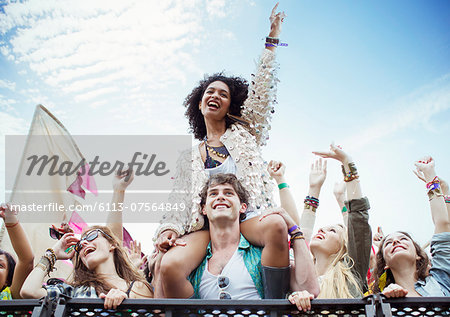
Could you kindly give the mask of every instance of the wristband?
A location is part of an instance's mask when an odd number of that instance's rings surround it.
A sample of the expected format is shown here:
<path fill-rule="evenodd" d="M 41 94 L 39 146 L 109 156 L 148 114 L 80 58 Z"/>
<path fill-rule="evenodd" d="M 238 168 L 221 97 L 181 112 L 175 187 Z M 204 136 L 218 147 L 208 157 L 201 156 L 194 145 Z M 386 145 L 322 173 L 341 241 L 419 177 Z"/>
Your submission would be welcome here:
<path fill-rule="evenodd" d="M 296 233 L 291 236 L 290 241 L 291 245 L 295 240 L 301 239 L 305 239 L 305 238 L 302 232 L 300 231 Z"/>
<path fill-rule="evenodd" d="M 275 44 L 275 45 L 279 44 L 279 38 L 267 37 L 266 38 L 266 43 L 268 43 Z"/>
<path fill-rule="evenodd" d="M 341 213 L 342 212 L 343 213 L 348 211 L 346 207 L 347 206 L 343 206 Z"/>
<path fill-rule="evenodd" d="M 311 196 L 306 196 L 305 201 L 304 199 L 305 209 L 312 209 L 313 212 L 315 212 L 319 205 L 319 199 Z"/>
<path fill-rule="evenodd" d="M 288 231 L 289 235 L 290 234 L 297 229 L 298 229 L 300 228 L 296 225 L 292 226 Z"/>
<path fill-rule="evenodd" d="M 289 188 L 289 185 L 286 183 L 282 183 L 278 184 L 278 187 L 280 190 L 284 188 Z"/>
<path fill-rule="evenodd" d="M 444 196 L 445 203 L 450 203 L 450 195 L 446 195 L 448 196 Z"/>
<path fill-rule="evenodd" d="M 8 228 L 12 228 L 19 224 L 19 221 L 17 221 L 17 222 L 11 225 L 9 225 L 5 223 L 5 227 Z"/>

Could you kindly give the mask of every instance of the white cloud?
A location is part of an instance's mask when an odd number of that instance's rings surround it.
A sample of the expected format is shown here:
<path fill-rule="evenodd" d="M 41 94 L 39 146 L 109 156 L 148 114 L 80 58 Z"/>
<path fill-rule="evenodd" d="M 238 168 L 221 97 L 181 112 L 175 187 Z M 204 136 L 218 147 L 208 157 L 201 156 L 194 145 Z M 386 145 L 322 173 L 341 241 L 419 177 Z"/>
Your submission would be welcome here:
<path fill-rule="evenodd" d="M 138 87 L 148 100 L 153 92 L 177 81 L 185 81 L 186 71 L 198 71 L 191 52 L 193 43 L 199 43 L 205 35 L 203 22 L 205 14 L 209 17 L 225 18 L 225 1 L 206 1 L 207 10 L 201 9 L 206 5 L 201 1 L 150 1 L 146 0 L 124 1 L 91 1 L 83 0 L 72 2 L 49 0 L 31 0 L 21 3 L 10 3 L 4 6 L 5 13 L 0 15 L 0 32 L 9 36 L 7 42 L 0 42 L 0 48 L 4 54 L 10 54 L 20 63 L 27 65 L 45 83 L 67 95 L 77 102 L 87 102 L 99 106 L 106 101 L 98 99 L 112 98 L 119 88 L 125 96 L 132 89 Z"/>
<path fill-rule="evenodd" d="M 10 114 L 4 112 L 0 112 L 0 122 L 2 123 L 0 126 L 0 135 L 3 136 L 8 135 L 6 134 L 12 135 L 27 134 L 29 125 L 24 119 L 16 117 Z"/>
<path fill-rule="evenodd" d="M 18 104 L 16 103 L 18 102 L 14 99 L 8 98 L 2 95 L 0 95 L 0 109 L 4 110 L 9 113 L 10 113 L 14 112 L 14 105 Z M 1 120 L 0 123 L 1 121 L 3 125 L 3 123 Z"/>
<path fill-rule="evenodd" d="M 434 115 L 450 110 L 450 73 L 430 84 L 417 90 L 394 103 L 391 107 L 384 107 L 379 109 L 392 109 L 383 111 L 382 115 L 375 113 L 378 118 L 368 123 L 368 127 L 357 133 L 359 134 L 342 143 L 355 148 L 370 144 L 377 140 L 414 125 L 419 125 L 434 128 L 428 124 L 430 120 Z"/>
<path fill-rule="evenodd" d="M 208 13 L 211 18 L 218 17 L 225 17 L 226 15 L 226 4 L 225 0 L 207 0 L 206 3 L 206 8 Z"/>
<path fill-rule="evenodd" d="M 15 91 L 16 85 L 16 83 L 14 82 L 8 81 L 10 80 L 4 80 L 0 79 L 0 89 L 3 88 L 10 89 L 8 90 Z"/>

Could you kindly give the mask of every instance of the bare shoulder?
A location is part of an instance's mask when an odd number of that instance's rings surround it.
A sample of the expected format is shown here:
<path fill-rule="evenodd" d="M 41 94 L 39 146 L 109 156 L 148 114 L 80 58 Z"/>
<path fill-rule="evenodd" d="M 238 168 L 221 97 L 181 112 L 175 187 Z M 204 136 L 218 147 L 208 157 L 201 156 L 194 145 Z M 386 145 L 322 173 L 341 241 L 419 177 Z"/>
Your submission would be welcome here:
<path fill-rule="evenodd" d="M 153 291 L 152 291 L 150 286 L 141 281 L 136 281 L 134 284 L 132 289 L 130 293 L 130 298 L 136 298 L 134 299 L 145 298 L 153 298 L 154 296 Z"/>

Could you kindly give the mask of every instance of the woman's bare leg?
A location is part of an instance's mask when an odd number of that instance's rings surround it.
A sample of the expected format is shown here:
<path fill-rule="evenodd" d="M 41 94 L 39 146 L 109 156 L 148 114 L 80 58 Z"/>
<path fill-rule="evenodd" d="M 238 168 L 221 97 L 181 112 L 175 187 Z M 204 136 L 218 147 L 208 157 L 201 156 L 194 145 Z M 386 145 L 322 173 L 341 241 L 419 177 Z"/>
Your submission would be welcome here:
<path fill-rule="evenodd" d="M 161 282 L 163 289 L 162 293 L 167 298 L 188 298 L 192 296 L 194 292 L 194 290 L 187 277 L 199 266 L 206 255 L 206 249 L 210 240 L 209 231 L 205 230 L 201 230 L 181 237 L 186 242 L 186 246 L 174 246 L 162 257 L 160 269 L 161 278 Z"/>

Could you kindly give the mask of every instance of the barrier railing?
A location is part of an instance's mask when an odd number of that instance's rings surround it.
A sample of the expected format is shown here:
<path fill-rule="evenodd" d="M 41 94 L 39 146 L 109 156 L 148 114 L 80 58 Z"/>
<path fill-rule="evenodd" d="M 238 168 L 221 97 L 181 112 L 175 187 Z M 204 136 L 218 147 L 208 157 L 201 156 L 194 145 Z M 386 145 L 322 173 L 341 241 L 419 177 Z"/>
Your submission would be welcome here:
<path fill-rule="evenodd" d="M 46 316 L 50 316 L 52 312 L 52 303 L 47 300 L 49 299 L 45 298 L 40 300 L 34 299 L 5 300 L 0 300 L 0 316 L 4 317 L 7 316 L 30 316 L 35 317 Z"/>
<path fill-rule="evenodd" d="M 219 317 L 257 317 L 268 316 L 272 317 L 293 316 L 365 316 L 369 317 L 414 316 L 450 316 L 450 297 L 436 297 L 387 299 L 378 295 L 373 295 L 363 299 L 317 299 L 312 302 L 312 311 L 302 312 L 285 300 L 197 300 L 175 299 L 127 299 L 115 310 L 106 310 L 103 305 L 104 301 L 99 299 L 75 298 L 59 298 L 53 313 L 55 317 L 71 316 L 88 317 L 96 316 L 149 317 L 194 317 L 198 316 Z M 52 303 L 46 299 L 42 300 L 22 300 L 0 301 L 0 316 L 18 316 L 43 317 L 52 315 Z"/>

